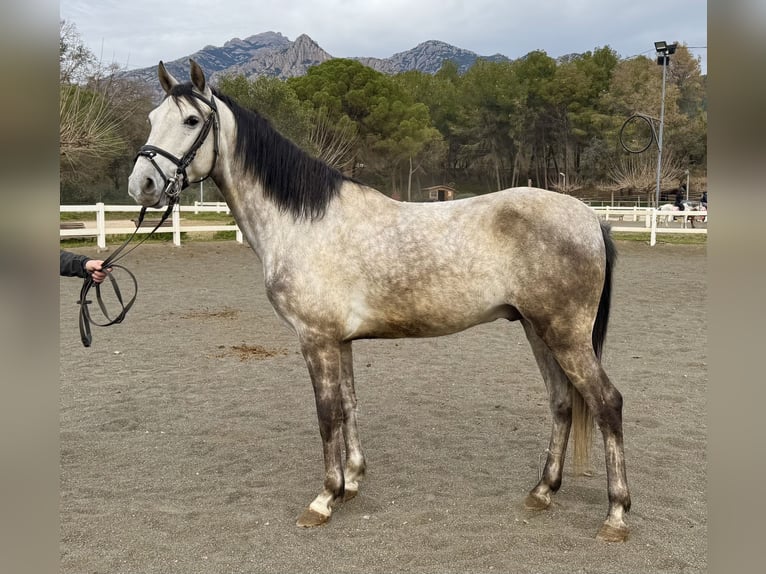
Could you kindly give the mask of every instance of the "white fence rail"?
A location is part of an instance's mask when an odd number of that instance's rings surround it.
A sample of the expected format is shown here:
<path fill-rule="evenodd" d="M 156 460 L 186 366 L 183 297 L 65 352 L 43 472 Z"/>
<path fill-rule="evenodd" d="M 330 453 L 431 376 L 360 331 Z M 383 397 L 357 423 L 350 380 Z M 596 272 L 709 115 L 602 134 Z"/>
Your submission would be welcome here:
<path fill-rule="evenodd" d="M 202 211 L 212 211 L 204 208 L 212 207 L 216 209 L 212 210 L 218 213 L 225 213 L 229 214 L 230 210 L 228 205 L 226 202 L 214 201 L 216 202 L 208 201 L 194 201 L 194 213 L 196 214 Z"/>
<path fill-rule="evenodd" d="M 612 227 L 613 231 L 628 232 L 650 232 L 650 245 L 656 245 L 657 234 L 670 233 L 707 234 L 707 212 L 699 211 L 667 212 L 647 207 L 626 207 L 607 206 L 591 208 L 604 220 L 620 222 Z M 105 212 L 139 213 L 141 208 L 136 205 L 107 205 L 99 202 L 95 205 L 60 205 L 60 212 L 95 213 L 95 223 L 89 222 L 75 228 L 62 224 L 59 238 L 91 236 L 96 237 L 98 247 L 105 250 L 107 235 L 119 235 L 132 234 L 135 230 L 135 221 L 129 227 L 125 222 L 106 220 Z M 203 212 L 229 213 L 229 207 L 223 202 L 195 202 L 193 206 L 175 206 L 170 219 L 171 225 L 159 227 L 155 233 L 172 233 L 174 245 L 181 246 L 181 232 L 203 232 L 236 231 L 236 241 L 243 244 L 243 236 L 236 223 L 228 225 L 191 223 L 181 221 L 181 212 L 192 212 L 196 214 Z M 704 217 L 706 221 L 696 228 L 690 225 L 690 217 Z M 137 233 L 149 233 L 155 225 L 148 226 L 145 222 Z M 147 215 L 152 214 L 160 215 L 164 209 L 147 210 Z"/>
<path fill-rule="evenodd" d="M 648 231 L 650 235 L 650 245 L 656 245 L 657 234 L 669 233 L 700 234 L 707 234 L 707 223 L 708 211 L 663 211 L 648 207 L 626 207 L 604 206 L 606 207 L 591 207 L 601 218 L 610 221 L 620 221 L 618 225 L 612 225 L 613 231 L 628 232 L 635 232 Z M 692 223 L 692 218 L 696 218 L 698 227 Z M 702 217 L 703 221 L 699 221 Z"/>
<path fill-rule="evenodd" d="M 72 228 L 64 228 L 69 226 L 62 225 L 60 231 L 60 238 L 71 237 L 95 237 L 99 248 L 106 249 L 106 235 L 122 235 L 135 233 L 140 234 L 151 232 L 155 225 L 149 226 L 145 221 L 137 231 L 135 221 L 131 221 L 132 226 L 128 226 L 125 221 L 106 221 L 105 212 L 115 212 L 136 213 L 136 218 L 141 209 L 139 205 L 106 205 L 100 202 L 95 205 L 60 205 L 60 212 L 95 213 L 95 224 L 89 222 L 82 227 Z M 181 222 L 181 212 L 210 212 L 221 213 L 221 205 L 205 205 L 183 206 L 177 204 L 174 208 L 169 219 L 172 225 L 159 227 L 154 233 L 171 233 L 173 237 L 173 245 L 181 246 L 181 232 L 206 232 L 235 231 L 236 242 L 243 243 L 243 236 L 236 223 L 227 225 L 215 224 L 201 224 L 197 222 Z M 165 209 L 148 209 L 146 215 L 150 218 L 155 215 L 154 219 L 156 223 L 164 210 Z M 223 211 L 228 211 L 228 207 L 224 207 Z"/>

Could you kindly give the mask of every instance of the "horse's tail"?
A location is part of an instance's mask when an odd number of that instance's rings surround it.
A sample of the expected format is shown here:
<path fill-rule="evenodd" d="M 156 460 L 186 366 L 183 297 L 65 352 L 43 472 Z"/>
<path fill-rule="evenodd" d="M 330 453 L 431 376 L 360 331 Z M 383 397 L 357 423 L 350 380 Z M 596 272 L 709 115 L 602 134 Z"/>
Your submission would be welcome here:
<path fill-rule="evenodd" d="M 611 229 L 609 224 L 605 222 L 601 222 L 601 229 L 605 247 L 605 253 L 606 257 L 604 282 L 592 335 L 593 348 L 596 355 L 600 360 L 602 353 L 603 346 L 606 336 L 610 312 L 613 270 L 617 255 L 616 247 L 611 236 Z"/>
<path fill-rule="evenodd" d="M 617 254 L 616 248 L 610 233 L 610 224 L 601 221 L 601 229 L 605 247 L 606 258 L 604 282 L 592 334 L 592 342 L 594 353 L 600 361 L 607 330 L 610 311 L 613 269 Z M 574 469 L 576 474 L 582 474 L 588 470 L 594 425 L 592 413 L 579 392 L 573 391 L 572 418 L 573 458 Z"/>

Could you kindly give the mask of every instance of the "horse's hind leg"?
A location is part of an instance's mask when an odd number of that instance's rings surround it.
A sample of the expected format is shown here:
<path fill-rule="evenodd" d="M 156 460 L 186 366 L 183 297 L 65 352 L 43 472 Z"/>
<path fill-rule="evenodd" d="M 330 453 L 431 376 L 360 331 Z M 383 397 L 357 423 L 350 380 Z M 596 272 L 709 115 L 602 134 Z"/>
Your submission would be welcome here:
<path fill-rule="evenodd" d="M 343 417 L 343 433 L 345 444 L 346 458 L 344 472 L 345 491 L 344 500 L 348 500 L 357 495 L 359 486 L 359 480 L 364 476 L 366 465 L 359 437 L 357 423 L 357 401 L 355 393 L 353 367 L 352 346 L 351 342 L 341 344 L 341 389 Z"/>
<path fill-rule="evenodd" d="M 540 338 L 528 322 L 522 318 L 522 324 L 548 391 L 552 421 L 552 430 L 545 465 L 540 480 L 526 497 L 525 506 L 530 509 L 541 510 L 549 507 L 552 495 L 558 490 L 561 484 L 564 462 L 572 421 L 572 394 L 570 385 L 566 376 L 545 343 Z"/>
<path fill-rule="evenodd" d="M 624 518 L 625 514 L 630 508 L 630 497 L 627 482 L 623 442 L 622 415 L 622 396 L 608 378 L 593 350 L 590 336 L 585 336 L 576 341 L 572 335 L 557 337 L 555 333 L 548 332 L 546 339 L 559 364 L 575 388 L 579 391 L 593 415 L 602 433 L 604 442 L 607 475 L 609 507 L 607 517 L 596 537 L 608 541 L 623 541 L 627 539 L 629 530 Z"/>

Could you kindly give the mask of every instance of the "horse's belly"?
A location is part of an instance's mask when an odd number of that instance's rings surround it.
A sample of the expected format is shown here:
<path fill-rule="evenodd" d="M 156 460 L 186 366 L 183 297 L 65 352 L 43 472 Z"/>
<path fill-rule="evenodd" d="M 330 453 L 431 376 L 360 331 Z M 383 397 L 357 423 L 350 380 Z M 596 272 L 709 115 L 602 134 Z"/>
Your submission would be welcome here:
<path fill-rule="evenodd" d="M 518 312 L 510 305 L 462 306 L 439 305 L 432 302 L 424 302 L 417 307 L 393 303 L 389 306 L 364 309 L 353 308 L 346 322 L 344 330 L 346 340 L 370 338 L 434 337 L 455 333 L 479 324 L 502 318 L 514 320 L 519 318 Z"/>

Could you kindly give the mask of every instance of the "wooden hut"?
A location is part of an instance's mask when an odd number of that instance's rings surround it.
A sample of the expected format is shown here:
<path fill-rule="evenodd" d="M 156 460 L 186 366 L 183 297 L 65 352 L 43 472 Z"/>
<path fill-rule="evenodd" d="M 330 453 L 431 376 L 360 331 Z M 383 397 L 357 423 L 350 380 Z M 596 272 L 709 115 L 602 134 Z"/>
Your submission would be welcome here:
<path fill-rule="evenodd" d="M 427 196 L 427 201 L 447 201 L 455 199 L 456 190 L 450 186 L 444 185 L 437 185 L 434 186 L 422 188 L 422 190 Z"/>

